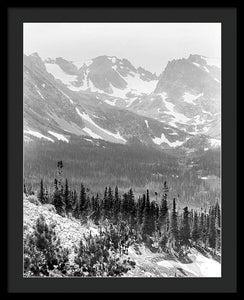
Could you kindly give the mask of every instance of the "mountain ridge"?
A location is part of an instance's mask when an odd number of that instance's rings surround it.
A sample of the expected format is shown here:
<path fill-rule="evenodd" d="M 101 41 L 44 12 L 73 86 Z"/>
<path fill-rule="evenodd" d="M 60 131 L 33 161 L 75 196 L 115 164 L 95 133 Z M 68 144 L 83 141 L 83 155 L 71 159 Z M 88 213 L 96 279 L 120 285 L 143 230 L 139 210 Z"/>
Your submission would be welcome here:
<path fill-rule="evenodd" d="M 164 122 L 153 116 L 144 115 L 133 108 L 136 105 L 132 101 L 129 108 L 122 105 L 116 105 L 116 97 L 109 98 L 109 94 L 86 91 L 75 91 L 71 89 L 61 80 L 55 77 L 46 66 L 48 64 L 58 63 L 70 76 L 76 76 L 77 72 L 82 71 L 94 63 L 87 63 L 89 66 L 83 64 L 79 69 L 70 62 L 62 58 L 50 59 L 43 61 L 37 53 L 28 56 L 24 55 L 24 111 L 25 141 L 31 141 L 31 137 L 41 138 L 45 138 L 51 142 L 58 138 L 68 143 L 69 135 L 87 136 L 93 139 L 104 139 L 110 142 L 124 143 L 136 140 L 140 142 L 164 149 L 181 146 L 186 142 L 193 137 L 195 133 L 187 132 L 186 129 L 169 122 L 166 117 Z M 115 57 L 101 56 L 96 59 L 95 69 L 102 69 L 100 74 L 104 74 L 103 65 L 104 58 L 109 69 L 115 65 L 122 63 L 124 70 L 124 75 L 137 71 L 150 77 L 154 80 L 156 75 L 140 67 L 135 69 L 128 60 L 124 59 L 120 60 Z M 171 108 L 169 100 L 163 99 L 166 104 L 166 109 Z M 155 96 L 160 101 L 162 101 L 160 94 Z M 219 138 L 217 134 L 211 138 Z M 163 114 L 169 116 L 167 111 Z M 148 99 L 146 94 L 143 99 Z M 191 56 L 190 60 L 194 60 Z"/>

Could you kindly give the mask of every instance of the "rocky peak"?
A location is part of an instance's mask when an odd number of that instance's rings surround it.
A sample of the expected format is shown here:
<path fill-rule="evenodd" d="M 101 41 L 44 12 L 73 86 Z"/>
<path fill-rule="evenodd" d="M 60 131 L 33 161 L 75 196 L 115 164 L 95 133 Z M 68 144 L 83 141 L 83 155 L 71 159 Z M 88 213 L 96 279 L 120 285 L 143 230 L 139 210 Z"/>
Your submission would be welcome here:
<path fill-rule="evenodd" d="M 207 61 L 205 60 L 203 56 L 196 54 L 190 54 L 188 58 L 188 62 L 189 61 L 193 63 L 196 63 L 203 66 L 207 65 Z"/>

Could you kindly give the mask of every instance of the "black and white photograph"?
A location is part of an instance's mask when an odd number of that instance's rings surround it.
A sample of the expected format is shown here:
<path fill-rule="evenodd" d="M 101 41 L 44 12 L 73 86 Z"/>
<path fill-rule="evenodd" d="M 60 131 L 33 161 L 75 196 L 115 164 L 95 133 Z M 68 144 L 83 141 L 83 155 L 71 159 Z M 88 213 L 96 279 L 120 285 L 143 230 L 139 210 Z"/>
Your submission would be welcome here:
<path fill-rule="evenodd" d="M 222 278 L 222 251 L 221 136 L 221 23 L 141 22 L 130 23 L 122 22 L 39 23 L 25 22 L 23 26 L 23 113 L 23 149 L 23 278 L 36 278 L 118 277 L 143 278 Z"/>

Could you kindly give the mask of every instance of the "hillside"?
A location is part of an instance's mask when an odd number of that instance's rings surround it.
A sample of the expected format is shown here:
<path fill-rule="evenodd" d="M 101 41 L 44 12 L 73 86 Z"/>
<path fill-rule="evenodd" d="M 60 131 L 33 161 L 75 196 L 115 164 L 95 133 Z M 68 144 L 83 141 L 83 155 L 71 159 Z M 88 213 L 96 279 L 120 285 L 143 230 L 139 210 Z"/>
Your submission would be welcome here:
<path fill-rule="evenodd" d="M 220 263 L 213 259 L 209 253 L 205 252 L 201 253 L 194 248 L 192 248 L 187 256 L 187 261 L 182 262 L 176 256 L 162 252 L 158 253 L 156 248 L 149 249 L 144 243 L 137 243 L 129 247 L 128 255 L 124 255 L 125 257 L 129 257 L 136 263 L 135 268 L 133 268 L 123 275 L 123 277 L 221 277 L 221 267 Z M 80 239 L 84 239 L 84 234 L 87 235 L 91 232 L 92 236 L 98 234 L 98 227 L 91 222 L 89 222 L 85 225 L 81 225 L 77 219 L 72 218 L 62 217 L 56 213 L 53 205 L 49 204 L 40 204 L 35 196 L 24 197 L 24 203 L 23 201 L 24 211 L 23 221 L 24 227 L 24 238 L 29 233 L 31 233 L 38 217 L 42 214 L 44 217 L 48 225 L 55 224 L 55 228 L 58 238 L 60 238 L 62 246 L 69 248 L 70 252 L 69 258 L 71 264 L 74 260 L 74 245 L 78 246 Z"/>

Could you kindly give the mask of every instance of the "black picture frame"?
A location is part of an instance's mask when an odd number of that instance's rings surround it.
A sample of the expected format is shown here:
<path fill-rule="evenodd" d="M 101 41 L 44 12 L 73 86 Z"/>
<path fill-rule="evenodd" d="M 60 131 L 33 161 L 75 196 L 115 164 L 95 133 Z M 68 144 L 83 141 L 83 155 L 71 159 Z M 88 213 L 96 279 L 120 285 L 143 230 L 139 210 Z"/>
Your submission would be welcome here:
<path fill-rule="evenodd" d="M 37 8 L 27 7 L 7 7 L 7 65 L 8 69 L 7 110 L 8 144 L 8 181 L 7 224 L 8 232 L 7 239 L 7 293 L 15 293 L 108 293 L 170 293 L 217 293 L 221 292 L 232 293 L 237 292 L 237 222 L 237 175 L 236 171 L 237 165 L 237 129 L 236 125 L 237 111 L 237 7 L 213 7 L 206 7 L 122 7 L 118 8 L 106 7 L 41 7 Z M 222 172 L 222 214 L 223 218 L 222 251 L 222 278 L 73 278 L 69 279 L 51 278 L 23 278 L 22 262 L 23 222 L 23 120 L 23 22 L 221 22 L 222 26 Z"/>

